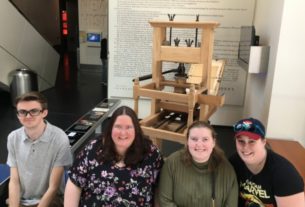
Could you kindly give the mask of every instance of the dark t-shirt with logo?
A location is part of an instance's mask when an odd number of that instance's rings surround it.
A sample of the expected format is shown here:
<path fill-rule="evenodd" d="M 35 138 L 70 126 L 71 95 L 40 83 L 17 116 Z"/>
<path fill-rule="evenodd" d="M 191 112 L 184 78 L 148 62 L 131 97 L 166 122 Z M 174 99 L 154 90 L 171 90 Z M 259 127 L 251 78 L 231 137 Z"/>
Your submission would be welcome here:
<path fill-rule="evenodd" d="M 259 207 L 263 206 L 268 207 L 276 207 L 275 196 L 281 197 L 299 193 L 304 191 L 304 181 L 295 168 L 288 160 L 276 153 L 270 150 L 267 150 L 267 159 L 264 167 L 261 172 L 256 175 L 252 174 L 248 169 L 237 153 L 232 156 L 230 160 L 236 172 L 237 177 L 239 184 L 239 188 L 240 192 L 239 197 L 239 207 Z"/>

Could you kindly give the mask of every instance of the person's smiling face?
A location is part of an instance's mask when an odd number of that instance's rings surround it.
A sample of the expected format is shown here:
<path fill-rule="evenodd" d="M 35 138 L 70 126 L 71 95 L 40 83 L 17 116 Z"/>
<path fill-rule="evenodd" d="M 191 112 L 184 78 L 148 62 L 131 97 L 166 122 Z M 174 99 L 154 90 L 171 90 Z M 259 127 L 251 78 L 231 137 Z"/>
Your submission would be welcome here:
<path fill-rule="evenodd" d="M 135 138 L 135 131 L 133 123 L 131 118 L 127 115 L 122 115 L 118 116 L 114 123 L 112 130 L 112 139 L 115 145 L 116 150 L 119 155 L 124 156 L 127 150 L 132 144 Z"/>
<path fill-rule="evenodd" d="M 212 133 L 210 129 L 205 127 L 195 127 L 190 130 L 187 142 L 187 146 L 193 160 L 199 163 L 203 163 L 209 160 L 211 154 L 215 145 L 215 140 L 212 135 Z"/>
<path fill-rule="evenodd" d="M 255 165 L 261 162 L 264 158 L 266 149 L 265 150 L 266 140 L 261 138 L 257 140 L 252 139 L 245 135 L 241 135 L 241 136 L 236 137 L 236 148 L 239 155 L 244 162 L 249 165 Z"/>

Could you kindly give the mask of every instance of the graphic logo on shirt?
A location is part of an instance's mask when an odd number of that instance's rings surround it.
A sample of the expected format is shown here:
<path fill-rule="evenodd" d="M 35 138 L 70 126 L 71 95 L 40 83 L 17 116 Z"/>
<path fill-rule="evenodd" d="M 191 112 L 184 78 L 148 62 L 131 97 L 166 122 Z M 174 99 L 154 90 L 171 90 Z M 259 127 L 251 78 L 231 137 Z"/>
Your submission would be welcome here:
<path fill-rule="evenodd" d="M 241 187 L 241 191 L 240 195 L 245 201 L 245 207 L 274 207 L 274 205 L 272 204 L 264 204 L 261 199 L 268 199 L 271 197 L 268 195 L 266 190 L 262 189 L 262 186 L 252 182 L 247 179 L 245 182 L 241 182 L 240 187 Z"/>

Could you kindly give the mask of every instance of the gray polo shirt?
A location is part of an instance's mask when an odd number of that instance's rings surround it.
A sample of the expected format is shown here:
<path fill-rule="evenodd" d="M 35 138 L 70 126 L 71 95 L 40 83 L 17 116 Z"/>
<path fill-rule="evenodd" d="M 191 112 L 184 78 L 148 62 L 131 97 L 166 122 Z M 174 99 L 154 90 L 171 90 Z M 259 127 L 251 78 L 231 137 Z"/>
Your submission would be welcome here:
<path fill-rule="evenodd" d="M 7 164 L 11 167 L 17 167 L 20 179 L 21 191 L 21 203 L 31 203 L 41 199 L 41 198 L 48 188 L 49 180 L 52 168 L 55 167 L 62 166 L 66 168 L 72 165 L 72 156 L 68 137 L 63 130 L 47 122 L 46 128 L 41 137 L 34 141 L 30 140 L 26 134 L 24 127 L 18 129 L 11 132 L 8 136 L 7 149 L 8 147 L 8 155 Z"/>

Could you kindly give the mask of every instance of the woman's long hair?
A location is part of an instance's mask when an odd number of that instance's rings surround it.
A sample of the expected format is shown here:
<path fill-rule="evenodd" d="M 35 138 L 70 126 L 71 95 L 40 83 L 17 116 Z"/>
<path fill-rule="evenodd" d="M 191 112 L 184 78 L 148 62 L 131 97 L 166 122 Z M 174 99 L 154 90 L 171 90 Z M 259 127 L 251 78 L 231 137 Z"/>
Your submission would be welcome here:
<path fill-rule="evenodd" d="M 130 108 L 126 106 L 122 106 L 116 109 L 111 118 L 102 137 L 101 143 L 99 147 L 102 150 L 98 157 L 100 161 L 109 162 L 116 162 L 122 159 L 117 153 L 115 148 L 115 144 L 112 138 L 112 130 L 115 122 L 118 116 L 125 115 L 129 116 L 131 119 L 134 127 L 135 133 L 135 138 L 133 142 L 126 152 L 125 156 L 123 159 L 126 165 L 133 165 L 137 164 L 143 160 L 150 150 L 151 142 L 147 137 L 145 137 L 140 126 L 136 113 Z M 99 151 L 101 150 L 97 150 L 97 152 Z"/>
<path fill-rule="evenodd" d="M 216 141 L 216 135 L 217 135 L 214 129 L 209 123 L 202 121 L 194 121 L 189 127 L 187 131 L 187 139 L 189 139 L 189 135 L 191 130 L 194 128 L 206 128 L 210 130 L 213 138 L 215 142 L 215 146 L 212 151 L 212 152 L 208 161 L 208 170 L 211 171 L 215 171 L 215 170 L 219 165 L 222 162 L 226 159 L 223 151 L 218 145 Z M 184 154 L 182 157 L 182 161 L 186 164 L 188 165 L 192 163 L 192 157 L 190 153 L 187 145 L 186 145 Z"/>

